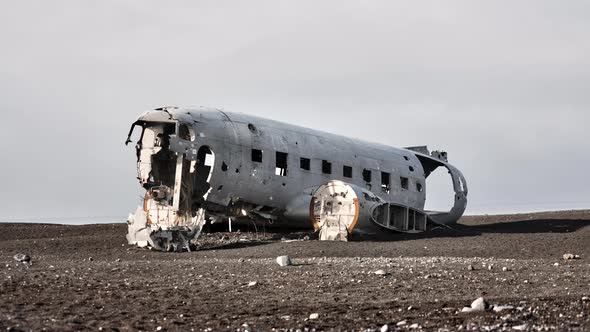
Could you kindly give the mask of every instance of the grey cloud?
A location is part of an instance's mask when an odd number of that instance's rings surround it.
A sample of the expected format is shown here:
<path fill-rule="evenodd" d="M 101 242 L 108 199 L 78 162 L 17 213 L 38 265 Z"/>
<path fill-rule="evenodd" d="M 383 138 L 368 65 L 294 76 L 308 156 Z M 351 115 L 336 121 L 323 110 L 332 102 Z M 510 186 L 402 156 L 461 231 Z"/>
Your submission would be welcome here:
<path fill-rule="evenodd" d="M 0 5 L 0 39 L 4 47 L 0 57 L 0 108 L 2 112 L 0 148 L 2 152 L 0 208 L 7 217 L 125 216 L 139 201 L 132 150 L 121 145 L 130 123 L 144 110 L 164 105 L 206 105 L 264 116 L 283 121 L 398 146 L 425 144 L 449 151 L 451 159 L 467 175 L 471 191 L 469 212 L 476 213 L 589 207 L 590 182 L 585 165 L 589 165 L 588 138 L 590 67 L 590 9 L 587 1 L 530 1 L 410 1 L 297 1 L 172 1 L 163 6 L 154 1 L 108 1 L 8 2 Z M 437 191 L 429 203 L 442 205 L 445 201 Z"/>

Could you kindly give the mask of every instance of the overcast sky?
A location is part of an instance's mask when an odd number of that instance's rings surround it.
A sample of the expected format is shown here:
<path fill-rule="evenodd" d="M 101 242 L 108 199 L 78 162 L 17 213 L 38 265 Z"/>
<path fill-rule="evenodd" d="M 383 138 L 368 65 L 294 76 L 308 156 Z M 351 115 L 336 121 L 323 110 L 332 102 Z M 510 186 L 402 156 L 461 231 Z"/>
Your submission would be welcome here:
<path fill-rule="evenodd" d="M 590 208 L 590 132 L 590 2 L 584 0 L 472 1 L 277 1 L 20 1 L 3 1 L 0 5 L 0 107 L 1 113 L 0 220 L 32 218 L 69 218 L 111 216 L 120 221 L 140 203 L 133 148 L 122 145 L 130 125 L 143 111 L 166 105 L 202 105 L 251 114 L 395 146 L 427 145 L 448 151 L 450 160 L 465 173 L 470 189 L 468 213 L 490 213 L 579 208 Z M 428 203 L 432 208 L 446 203 L 441 191 L 434 190 Z"/>

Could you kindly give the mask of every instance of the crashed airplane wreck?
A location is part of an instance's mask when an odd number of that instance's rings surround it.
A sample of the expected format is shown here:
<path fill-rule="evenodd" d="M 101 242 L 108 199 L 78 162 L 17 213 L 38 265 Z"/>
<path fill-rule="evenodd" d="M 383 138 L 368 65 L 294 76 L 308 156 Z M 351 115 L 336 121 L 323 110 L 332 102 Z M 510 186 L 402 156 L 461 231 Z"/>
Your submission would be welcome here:
<path fill-rule="evenodd" d="M 396 148 L 336 135 L 248 115 L 207 108 L 188 108 L 166 107 L 143 113 L 132 126 L 125 144 L 131 143 L 134 130 L 141 131 L 136 145 L 138 180 L 146 191 L 143 204 L 128 220 L 128 242 L 137 246 L 169 251 L 190 250 L 190 242 L 198 238 L 205 223 L 228 222 L 246 220 L 282 227 L 308 228 L 319 232 L 319 239 L 347 241 L 353 232 L 372 233 L 387 231 L 414 233 L 425 232 L 430 225 L 445 225 L 457 222 L 466 209 L 468 189 L 463 174 L 448 162 L 446 152 L 430 152 L 426 147 Z M 454 205 L 449 212 L 425 212 L 427 177 L 438 167 L 445 167 L 451 176 L 454 193 Z"/>

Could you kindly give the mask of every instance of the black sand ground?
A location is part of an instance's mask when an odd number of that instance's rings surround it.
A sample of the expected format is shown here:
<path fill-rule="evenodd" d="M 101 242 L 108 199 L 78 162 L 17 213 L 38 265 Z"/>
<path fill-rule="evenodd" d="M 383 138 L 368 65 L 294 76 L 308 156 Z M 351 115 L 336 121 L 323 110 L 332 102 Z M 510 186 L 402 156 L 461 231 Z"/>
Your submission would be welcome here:
<path fill-rule="evenodd" d="M 467 217 L 452 229 L 436 229 L 417 236 L 395 234 L 379 239 L 342 243 L 307 241 L 280 241 L 283 236 L 293 239 L 304 238 L 305 234 L 205 233 L 200 250 L 192 253 L 164 253 L 132 248 L 125 243 L 126 224 L 73 226 L 29 224 L 0 224 L 0 330 L 101 330 L 105 331 L 122 330 L 162 331 L 243 330 L 380 330 L 386 323 L 390 330 L 472 331 L 503 330 L 590 330 L 590 210 L 526 215 Z M 461 309 L 483 294 L 491 304 L 508 305 L 515 307 L 501 312 L 461 313 Z M 277 255 L 289 255 L 294 258 L 295 266 L 281 267 L 274 262 Z M 33 261 L 30 267 L 15 262 L 12 256 L 22 252 L 31 255 Z M 562 256 L 567 253 L 579 255 L 581 259 L 565 261 Z M 387 277 L 373 274 L 378 270 L 387 271 Z M 311 314 L 318 313 L 318 319 L 309 319 Z"/>

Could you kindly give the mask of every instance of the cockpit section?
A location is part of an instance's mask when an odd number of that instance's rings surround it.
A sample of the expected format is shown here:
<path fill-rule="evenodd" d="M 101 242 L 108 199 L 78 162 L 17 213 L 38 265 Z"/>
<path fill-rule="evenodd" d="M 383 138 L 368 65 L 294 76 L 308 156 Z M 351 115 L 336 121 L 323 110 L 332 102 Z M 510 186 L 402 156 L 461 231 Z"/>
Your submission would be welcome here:
<path fill-rule="evenodd" d="M 137 177 L 141 186 L 146 190 L 142 207 L 138 208 L 135 214 L 130 215 L 128 222 L 129 227 L 128 242 L 143 247 L 147 246 L 161 250 L 189 250 L 190 240 L 198 236 L 205 221 L 205 212 L 202 206 L 210 190 L 209 184 L 214 164 L 214 154 L 210 147 L 204 145 L 197 148 L 196 136 L 193 124 L 176 118 L 166 108 L 145 113 L 131 127 L 126 143 L 128 145 L 135 130 L 142 130 L 135 146 L 137 158 Z M 185 158 L 188 151 L 197 158 Z"/>

